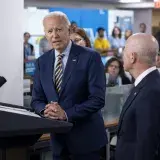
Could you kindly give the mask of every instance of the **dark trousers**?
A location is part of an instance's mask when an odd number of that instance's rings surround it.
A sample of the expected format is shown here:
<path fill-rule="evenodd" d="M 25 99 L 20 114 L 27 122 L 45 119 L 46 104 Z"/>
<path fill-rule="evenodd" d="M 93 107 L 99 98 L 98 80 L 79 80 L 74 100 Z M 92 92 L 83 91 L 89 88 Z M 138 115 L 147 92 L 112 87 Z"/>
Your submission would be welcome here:
<path fill-rule="evenodd" d="M 100 160 L 100 151 L 95 151 L 90 153 L 82 154 L 73 155 L 69 154 L 70 153 L 66 150 L 63 150 L 60 156 L 53 156 L 53 160 Z"/>

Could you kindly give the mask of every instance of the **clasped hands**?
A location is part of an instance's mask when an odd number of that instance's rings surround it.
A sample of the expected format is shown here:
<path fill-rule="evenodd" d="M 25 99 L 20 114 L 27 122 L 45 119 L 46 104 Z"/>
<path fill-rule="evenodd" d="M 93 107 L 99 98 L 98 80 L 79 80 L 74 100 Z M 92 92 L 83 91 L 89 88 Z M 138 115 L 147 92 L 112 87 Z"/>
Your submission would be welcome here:
<path fill-rule="evenodd" d="M 53 102 L 45 106 L 44 115 L 45 117 L 57 120 L 66 120 L 67 119 L 66 114 L 65 112 L 57 102 Z"/>

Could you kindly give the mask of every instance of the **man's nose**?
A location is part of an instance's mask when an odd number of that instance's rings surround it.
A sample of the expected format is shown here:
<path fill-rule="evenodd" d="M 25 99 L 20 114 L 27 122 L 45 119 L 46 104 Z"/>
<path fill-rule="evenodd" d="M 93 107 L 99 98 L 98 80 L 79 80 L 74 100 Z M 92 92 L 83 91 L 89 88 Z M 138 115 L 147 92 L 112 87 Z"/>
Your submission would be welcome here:
<path fill-rule="evenodd" d="M 55 38 L 59 37 L 58 33 L 54 30 L 52 32 L 52 37 Z"/>

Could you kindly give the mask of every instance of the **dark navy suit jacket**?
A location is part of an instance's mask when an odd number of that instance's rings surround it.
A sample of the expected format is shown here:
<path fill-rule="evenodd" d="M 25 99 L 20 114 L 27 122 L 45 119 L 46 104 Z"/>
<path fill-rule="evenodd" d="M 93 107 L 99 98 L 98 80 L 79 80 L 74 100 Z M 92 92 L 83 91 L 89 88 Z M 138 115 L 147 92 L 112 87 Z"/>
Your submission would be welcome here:
<path fill-rule="evenodd" d="M 132 91 L 124 105 L 120 118 L 119 126 L 118 131 L 118 141 L 116 149 L 116 160 L 159 160 L 160 158 L 160 153 L 159 155 L 160 147 L 160 76 L 159 72 L 156 70 L 147 75 Z"/>
<path fill-rule="evenodd" d="M 52 77 L 54 68 L 55 56 L 54 50 L 50 51 L 46 53 L 37 60 L 34 82 L 31 105 L 37 113 L 44 109 L 45 105 L 51 102 L 58 102 L 65 111 L 68 117 L 68 121 L 73 123 L 74 125 L 72 129 L 69 133 L 65 134 L 52 134 L 52 140 L 53 150 L 54 154 L 59 155 L 63 148 L 67 147 L 72 154 L 78 154 L 85 153 L 93 151 L 98 150 L 107 143 L 107 138 L 106 133 L 104 127 L 104 123 L 101 114 L 101 108 L 104 107 L 105 101 L 105 97 L 106 83 L 105 79 L 104 68 L 99 54 L 93 50 L 72 44 L 71 50 L 69 56 L 66 67 L 64 72 L 62 85 L 60 95 L 58 96 L 55 89 Z"/>

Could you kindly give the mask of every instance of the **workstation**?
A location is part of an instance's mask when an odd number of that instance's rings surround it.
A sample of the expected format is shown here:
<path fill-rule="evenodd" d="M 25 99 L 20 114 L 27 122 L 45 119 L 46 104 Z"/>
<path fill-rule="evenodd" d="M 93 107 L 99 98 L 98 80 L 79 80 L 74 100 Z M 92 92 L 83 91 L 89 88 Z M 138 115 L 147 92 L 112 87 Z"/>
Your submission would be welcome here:
<path fill-rule="evenodd" d="M 109 160 L 110 158 L 110 154 L 113 148 L 115 149 L 116 142 L 117 141 L 113 140 L 115 142 L 111 142 L 112 139 L 116 134 L 117 130 L 119 117 L 124 103 L 129 94 L 130 90 L 132 89 L 133 85 L 121 85 L 123 86 L 107 87 L 106 90 L 106 95 L 105 99 L 106 103 L 103 109 L 102 108 L 102 113 L 104 121 L 104 125 L 107 133 L 109 142 L 110 142 L 106 147 L 106 156 L 107 154 L 106 160 Z M 34 156 L 41 157 L 42 160 L 46 160 L 47 158 L 47 157 L 51 156 L 50 136 L 50 134 L 49 133 L 47 134 L 43 134 L 40 138 L 30 149 L 31 155 Z M 30 102 L 31 100 L 31 96 L 26 95 L 25 97 L 24 95 L 24 105 L 29 107 L 28 104 L 29 104 L 28 101 Z"/>
<path fill-rule="evenodd" d="M 72 124 L 56 121 L 50 120 L 46 120 L 40 117 L 33 112 L 29 105 L 28 101 L 31 101 L 31 95 L 24 103 L 24 106 L 18 106 L 4 103 L 0 103 L 0 110 L 1 118 L 3 118 L 3 122 L 1 122 L 1 126 L 3 125 L 4 128 L 1 128 L 0 132 L 1 140 L 1 154 L 2 160 L 11 160 L 12 156 L 16 156 L 18 160 L 19 156 L 20 156 L 20 160 L 27 160 L 31 160 L 35 158 L 39 159 L 44 160 L 48 159 L 51 155 L 50 132 L 61 133 L 68 132 L 72 128 Z M 124 102 L 129 92 L 133 85 L 126 85 L 128 86 L 112 87 L 107 88 L 106 97 L 106 102 L 105 106 L 102 111 L 103 116 L 104 120 L 104 126 L 105 126 L 109 141 L 110 141 L 111 137 L 115 136 L 117 131 L 117 127 L 120 113 Z M 110 157 L 110 142 L 106 147 L 106 151 L 107 155 L 106 159 L 108 160 Z M 25 89 L 26 95 L 24 92 L 24 97 L 27 96 L 29 89 Z M 23 153 L 20 155 L 19 152 Z M 12 121 L 12 123 L 9 122 Z M 18 122 L 21 121 L 21 123 Z"/>

